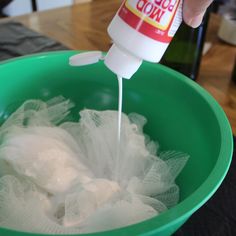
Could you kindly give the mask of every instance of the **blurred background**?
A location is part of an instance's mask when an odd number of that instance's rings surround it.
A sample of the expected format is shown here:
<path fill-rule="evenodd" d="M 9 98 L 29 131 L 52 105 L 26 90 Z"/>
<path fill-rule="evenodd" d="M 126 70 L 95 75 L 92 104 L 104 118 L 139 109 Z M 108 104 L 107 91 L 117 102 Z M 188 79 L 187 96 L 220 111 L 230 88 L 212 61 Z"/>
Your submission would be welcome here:
<path fill-rule="evenodd" d="M 1 17 L 2 16 L 16 16 L 25 14 L 30 13 L 33 11 L 40 11 L 52 9 L 65 6 L 70 6 L 75 3 L 79 3 L 87 1 L 85 0 L 58 0 L 49 0 L 51 1 L 43 0 L 0 0 Z"/>
<path fill-rule="evenodd" d="M 180 28 L 172 43 L 166 53 L 161 63 L 168 66 L 184 74 L 194 80 L 197 80 L 201 63 L 202 55 L 204 55 L 209 51 L 212 46 L 212 43 L 206 40 L 206 35 L 210 18 L 210 14 L 213 13 L 223 16 L 230 13 L 232 16 L 231 18 L 235 20 L 236 16 L 236 0 L 215 0 L 211 6 L 208 10 L 206 14 L 203 22 L 200 27 L 196 29 L 192 29 L 183 23 Z M 41 12 L 47 10 L 51 10 L 62 7 L 70 7 L 76 4 L 82 4 L 88 2 L 99 2 L 99 0 L 53 0 L 49 1 L 43 0 L 0 0 L 0 18 L 20 16 L 25 14 L 29 14 L 35 12 Z M 216 34 L 220 29 L 220 25 L 219 25 Z M 77 47 L 76 49 L 85 49 L 83 48 Z M 231 42 L 231 44 L 236 44 L 236 42 Z M 116 9 L 110 9 L 115 12 Z M 63 19 L 63 15 L 61 15 L 61 20 Z M 111 2 L 115 0 L 110 0 Z"/>

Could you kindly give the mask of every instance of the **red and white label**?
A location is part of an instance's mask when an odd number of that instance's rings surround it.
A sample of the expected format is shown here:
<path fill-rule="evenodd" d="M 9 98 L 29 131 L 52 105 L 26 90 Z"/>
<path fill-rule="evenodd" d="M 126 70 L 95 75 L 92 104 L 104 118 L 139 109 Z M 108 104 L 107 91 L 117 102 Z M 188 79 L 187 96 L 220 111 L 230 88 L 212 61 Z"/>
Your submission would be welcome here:
<path fill-rule="evenodd" d="M 181 0 L 125 0 L 118 13 L 119 16 L 130 26 L 141 33 L 155 40 L 166 43 L 170 42 L 174 34 L 178 28 L 182 20 L 182 4 Z"/>

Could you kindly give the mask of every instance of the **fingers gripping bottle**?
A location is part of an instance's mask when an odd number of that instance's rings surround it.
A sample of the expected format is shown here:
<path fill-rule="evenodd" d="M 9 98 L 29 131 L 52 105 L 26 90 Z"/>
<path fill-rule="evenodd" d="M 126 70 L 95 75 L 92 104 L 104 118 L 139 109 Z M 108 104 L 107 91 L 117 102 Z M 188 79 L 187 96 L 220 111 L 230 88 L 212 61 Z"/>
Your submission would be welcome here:
<path fill-rule="evenodd" d="M 126 79 L 130 79 L 134 73 L 138 70 L 144 60 L 151 62 L 159 62 L 180 25 L 182 21 L 182 0 L 125 0 L 110 24 L 108 30 L 108 32 L 114 43 L 108 52 L 105 58 L 105 65 L 116 74 Z"/>

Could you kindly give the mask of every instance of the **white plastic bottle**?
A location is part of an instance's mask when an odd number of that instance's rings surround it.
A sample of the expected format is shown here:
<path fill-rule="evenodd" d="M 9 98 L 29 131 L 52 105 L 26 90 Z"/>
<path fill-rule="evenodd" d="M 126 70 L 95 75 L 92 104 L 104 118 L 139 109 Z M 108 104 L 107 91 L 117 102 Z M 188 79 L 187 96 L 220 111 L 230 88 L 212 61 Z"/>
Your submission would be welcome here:
<path fill-rule="evenodd" d="M 129 80 L 139 68 L 144 60 L 151 62 L 159 62 L 180 25 L 182 21 L 182 0 L 125 0 L 108 28 L 108 32 L 114 43 L 105 58 L 105 65 L 116 74 Z"/>

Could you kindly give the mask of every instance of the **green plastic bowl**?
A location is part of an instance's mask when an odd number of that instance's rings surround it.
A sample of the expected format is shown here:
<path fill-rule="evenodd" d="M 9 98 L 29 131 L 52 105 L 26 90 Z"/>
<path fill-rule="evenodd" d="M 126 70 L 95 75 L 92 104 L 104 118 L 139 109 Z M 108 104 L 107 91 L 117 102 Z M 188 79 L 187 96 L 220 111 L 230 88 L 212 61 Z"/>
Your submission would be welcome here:
<path fill-rule="evenodd" d="M 125 113 L 136 112 L 146 116 L 148 121 L 145 131 L 153 139 L 159 141 L 162 150 L 178 150 L 190 154 L 191 158 L 177 180 L 181 190 L 181 200 L 178 205 L 158 216 L 144 222 L 114 230 L 89 235 L 121 236 L 142 235 L 171 235 L 198 209 L 212 196 L 223 180 L 229 167 L 232 158 L 233 142 L 231 128 L 224 112 L 214 99 L 202 88 L 183 75 L 160 65 L 145 63 L 138 72 L 131 80 L 124 81 L 124 105 L 123 109 Z M 73 100 L 77 105 L 76 111 L 85 108 L 101 110 L 112 109 L 117 109 L 118 97 L 118 83 L 115 76 L 104 66 L 103 62 L 85 67 L 69 67 L 68 62 L 69 56 L 79 52 L 67 51 L 34 55 L 4 62 L 0 66 L 0 105 L 1 123 L 26 99 L 40 99 L 45 100 L 60 95 Z M 0 236 L 14 236 L 37 235 L 0 228 Z"/>

